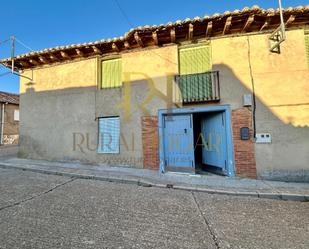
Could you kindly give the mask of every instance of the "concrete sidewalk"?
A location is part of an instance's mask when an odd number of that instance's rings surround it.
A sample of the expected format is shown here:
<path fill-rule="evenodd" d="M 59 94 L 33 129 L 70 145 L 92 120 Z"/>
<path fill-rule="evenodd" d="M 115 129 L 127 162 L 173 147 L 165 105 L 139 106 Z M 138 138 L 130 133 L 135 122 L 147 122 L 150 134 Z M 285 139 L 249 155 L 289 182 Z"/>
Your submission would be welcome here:
<path fill-rule="evenodd" d="M 183 190 L 204 192 L 214 194 L 222 194 L 240 196 L 249 196 L 259 198 L 264 198 L 299 201 L 309 201 L 309 183 L 292 183 L 273 181 L 269 181 L 240 178 L 232 178 L 210 174 L 206 175 L 198 175 L 174 173 L 168 173 L 162 174 L 156 171 L 141 169 L 117 167 L 111 167 L 104 165 L 98 165 L 82 164 L 78 162 L 52 162 L 40 160 L 34 160 L 14 158 L 0 158 L 0 168 L 6 168 L 24 170 L 47 174 L 60 175 L 84 179 L 91 179 L 114 182 L 136 184 L 149 187 L 171 188 Z"/>

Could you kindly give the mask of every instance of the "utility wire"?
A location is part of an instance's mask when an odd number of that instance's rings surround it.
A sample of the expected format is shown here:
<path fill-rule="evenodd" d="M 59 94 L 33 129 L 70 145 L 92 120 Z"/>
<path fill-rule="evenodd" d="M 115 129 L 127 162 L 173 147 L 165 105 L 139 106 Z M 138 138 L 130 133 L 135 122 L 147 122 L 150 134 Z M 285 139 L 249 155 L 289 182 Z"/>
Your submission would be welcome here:
<path fill-rule="evenodd" d="M 28 46 L 17 38 L 15 36 L 15 40 L 21 45 L 27 49 L 33 52 L 35 51 L 30 47 Z"/>
<path fill-rule="evenodd" d="M 117 6 L 125 19 L 130 26 L 130 27 L 134 29 L 134 27 L 130 21 L 130 20 L 127 15 L 123 8 L 121 6 L 118 0 L 114 0 Z M 177 63 L 174 62 L 169 59 L 162 56 L 151 49 L 152 50 L 148 50 L 152 53 L 171 63 L 176 65 Z"/>
<path fill-rule="evenodd" d="M 0 41 L 0 44 L 3 44 L 9 41 L 11 39 L 5 39 L 7 40 Z"/>
<path fill-rule="evenodd" d="M 133 27 L 133 26 L 130 20 L 126 14 L 126 13 L 121 6 L 118 1 L 119 0 L 114 0 L 119 9 L 129 25 L 132 27 Z"/>

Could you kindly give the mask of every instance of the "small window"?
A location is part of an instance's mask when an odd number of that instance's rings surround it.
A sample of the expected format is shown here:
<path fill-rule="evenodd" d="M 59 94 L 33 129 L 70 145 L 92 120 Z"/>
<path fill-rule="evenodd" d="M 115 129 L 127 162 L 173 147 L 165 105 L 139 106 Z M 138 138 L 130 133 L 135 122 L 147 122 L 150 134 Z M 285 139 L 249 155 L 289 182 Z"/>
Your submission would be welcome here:
<path fill-rule="evenodd" d="M 104 118 L 99 118 L 99 128 L 98 149 L 98 153 L 114 154 L 118 154 L 120 150 L 119 148 L 120 146 L 120 121 L 119 117 L 102 117 Z"/>
<path fill-rule="evenodd" d="M 101 88 L 106 88 L 121 87 L 122 85 L 122 62 L 121 58 L 116 58 L 118 59 L 103 60 L 101 63 Z"/>
<path fill-rule="evenodd" d="M 14 110 L 14 121 L 19 121 L 19 110 Z"/>

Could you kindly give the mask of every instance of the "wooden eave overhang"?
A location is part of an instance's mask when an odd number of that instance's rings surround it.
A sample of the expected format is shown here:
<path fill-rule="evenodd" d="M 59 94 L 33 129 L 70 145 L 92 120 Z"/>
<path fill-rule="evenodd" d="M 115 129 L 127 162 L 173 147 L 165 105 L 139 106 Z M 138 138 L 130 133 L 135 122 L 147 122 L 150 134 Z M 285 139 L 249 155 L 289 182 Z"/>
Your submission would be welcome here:
<path fill-rule="evenodd" d="M 15 68 L 20 70 L 38 67 L 45 65 L 73 60 L 83 58 L 106 55 L 113 53 L 119 53 L 138 48 L 143 48 L 157 46 L 161 46 L 165 44 L 176 43 L 188 40 L 194 40 L 203 38 L 210 39 L 217 37 L 222 37 L 235 34 L 242 34 L 258 32 L 269 32 L 275 30 L 280 24 L 279 9 L 262 9 L 257 6 L 250 8 L 247 7 L 242 10 L 227 11 L 222 14 L 215 14 L 211 16 L 197 17 L 191 19 L 179 20 L 173 23 L 171 22 L 159 25 L 139 27 L 128 32 L 122 37 L 80 44 L 74 44 L 66 46 L 61 46 L 20 55 L 14 58 L 14 62 Z M 301 28 L 309 24 L 309 5 L 306 6 L 292 7 L 287 8 L 283 11 L 287 29 Z M 11 58 L 0 60 L 4 66 L 11 68 L 12 63 Z"/>

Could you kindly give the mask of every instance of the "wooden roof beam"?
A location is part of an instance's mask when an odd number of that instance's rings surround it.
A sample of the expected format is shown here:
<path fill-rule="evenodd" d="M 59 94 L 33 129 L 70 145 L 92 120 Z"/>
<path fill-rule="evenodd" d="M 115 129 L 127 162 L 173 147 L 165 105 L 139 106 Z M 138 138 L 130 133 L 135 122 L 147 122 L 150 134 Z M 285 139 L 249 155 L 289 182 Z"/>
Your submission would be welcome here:
<path fill-rule="evenodd" d="M 102 52 L 98 47 L 94 46 L 90 47 L 92 48 L 94 53 L 97 54 L 102 54 Z"/>
<path fill-rule="evenodd" d="M 193 36 L 194 26 L 191 22 L 189 25 L 188 35 L 188 39 L 191 40 L 193 39 Z"/>
<path fill-rule="evenodd" d="M 60 51 L 60 56 L 61 54 L 62 58 L 67 59 L 71 59 L 71 58 L 66 52 L 62 51 Z"/>
<path fill-rule="evenodd" d="M 116 43 L 113 43 L 112 45 L 112 49 L 116 52 L 120 52 L 120 50 Z"/>
<path fill-rule="evenodd" d="M 175 28 L 171 29 L 170 31 L 171 43 L 175 43 L 176 41 L 176 35 Z"/>
<path fill-rule="evenodd" d="M 127 41 L 125 41 L 124 44 L 125 48 L 128 49 L 130 48 L 130 43 Z"/>
<path fill-rule="evenodd" d="M 207 23 L 206 33 L 206 37 L 209 37 L 210 36 L 212 32 L 213 22 L 211 21 Z"/>
<path fill-rule="evenodd" d="M 28 62 L 24 61 L 19 61 L 18 63 L 23 67 L 30 67 L 31 66 Z"/>
<path fill-rule="evenodd" d="M 29 59 L 29 63 L 36 66 L 40 65 L 40 64 L 37 60 L 33 59 Z"/>
<path fill-rule="evenodd" d="M 229 32 L 231 27 L 232 21 L 232 16 L 231 16 L 227 18 L 224 26 L 223 33 L 222 34 L 224 35 Z"/>
<path fill-rule="evenodd" d="M 46 64 L 50 62 L 44 57 L 40 56 L 39 59 L 41 62 Z"/>
<path fill-rule="evenodd" d="M 290 15 L 290 16 L 286 22 L 285 25 L 287 27 L 294 22 L 296 17 L 294 16 L 296 15 Z"/>
<path fill-rule="evenodd" d="M 60 59 L 54 55 L 53 54 L 49 54 L 49 58 L 53 61 L 60 61 Z"/>
<path fill-rule="evenodd" d="M 144 47 L 144 45 L 141 38 L 140 37 L 137 32 L 135 32 L 134 37 L 137 43 L 140 47 Z"/>
<path fill-rule="evenodd" d="M 85 55 L 83 51 L 77 48 L 78 49 L 75 49 L 76 54 L 80 57 L 85 57 Z"/>
<path fill-rule="evenodd" d="M 264 23 L 260 29 L 260 31 L 262 31 L 267 28 L 268 28 L 271 22 L 272 18 L 274 15 L 275 14 L 268 14 L 266 18 Z"/>
<path fill-rule="evenodd" d="M 242 30 L 242 32 L 246 32 L 250 27 L 251 25 L 254 21 L 254 15 L 250 15 L 247 20 Z"/>
<path fill-rule="evenodd" d="M 155 30 L 152 34 L 152 37 L 154 41 L 154 43 L 157 47 L 158 43 L 158 36 L 156 31 Z"/>

